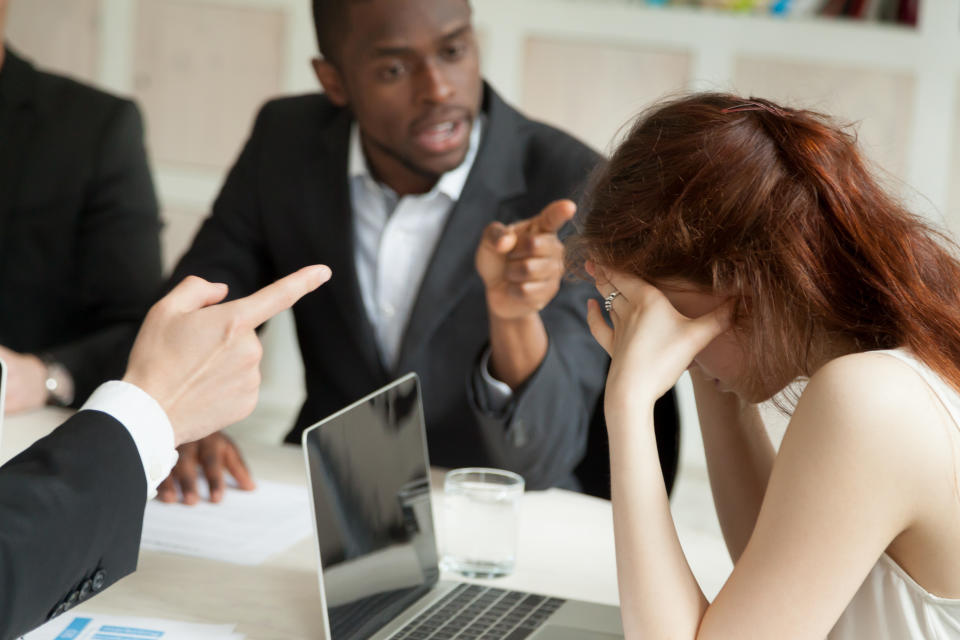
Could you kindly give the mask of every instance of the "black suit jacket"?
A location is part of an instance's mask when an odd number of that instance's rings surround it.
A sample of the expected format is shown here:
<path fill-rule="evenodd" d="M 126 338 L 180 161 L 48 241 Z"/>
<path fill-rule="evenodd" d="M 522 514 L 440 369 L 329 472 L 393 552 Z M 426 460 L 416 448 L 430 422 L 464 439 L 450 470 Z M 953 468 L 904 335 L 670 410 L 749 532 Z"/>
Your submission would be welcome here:
<path fill-rule="evenodd" d="M 0 468 L 0 640 L 17 637 L 97 593 L 136 568 L 147 489 L 143 464 L 130 434 L 116 419 L 98 411 L 82 411 Z"/>
<path fill-rule="evenodd" d="M 271 101 L 259 113 L 251 136 L 231 171 L 210 215 L 174 273 L 173 283 L 190 274 L 229 284 L 231 297 L 242 296 L 302 266 L 318 262 L 329 264 L 334 274 L 330 282 L 294 307 L 298 338 L 305 365 L 307 397 L 288 441 L 298 441 L 302 429 L 406 372 L 416 371 L 421 378 L 431 463 L 449 467 L 484 465 L 514 470 L 524 475 L 529 487 L 576 486 L 571 472 L 584 453 L 587 424 L 604 377 L 607 358 L 589 333 L 585 320 L 586 299 L 595 293 L 586 283 L 564 283 L 557 297 L 541 313 L 550 339 L 545 361 L 517 394 L 507 414 L 498 417 L 479 410 L 472 388 L 473 375 L 490 338 L 484 286 L 474 267 L 474 255 L 484 227 L 495 219 L 508 223 L 533 216 L 552 200 L 574 196 L 599 156 L 563 132 L 523 118 L 487 87 L 483 106 L 487 119 L 478 155 L 463 191 L 446 224 L 419 291 L 402 343 L 397 367 L 389 371 L 380 361 L 374 335 L 363 306 L 354 264 L 354 233 L 347 172 L 349 134 L 353 116 L 318 94 Z"/>
<path fill-rule="evenodd" d="M 0 344 L 16 351 L 49 355 L 66 366 L 74 378 L 78 405 L 104 380 L 122 376 L 127 349 L 144 313 L 162 285 L 157 205 L 144 151 L 142 123 L 136 105 L 65 78 L 39 71 L 8 49 L 0 73 Z"/>

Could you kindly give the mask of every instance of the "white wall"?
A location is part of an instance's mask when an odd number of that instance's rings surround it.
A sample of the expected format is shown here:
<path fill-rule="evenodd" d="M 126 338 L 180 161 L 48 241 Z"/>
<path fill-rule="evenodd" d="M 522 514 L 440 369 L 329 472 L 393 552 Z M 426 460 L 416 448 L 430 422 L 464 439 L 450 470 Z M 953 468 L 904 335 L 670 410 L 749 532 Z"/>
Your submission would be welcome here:
<path fill-rule="evenodd" d="M 730 89 L 814 107 L 858 123 L 860 137 L 871 158 L 900 182 L 895 187 L 919 210 L 960 230 L 960 4 L 954 0 L 924 0 L 918 29 L 827 19 L 781 20 L 678 8 L 652 8 L 620 0 L 474 0 L 485 73 L 503 95 L 535 116 L 564 127 L 604 151 L 627 119 L 664 94 L 691 89 Z M 227 168 L 245 139 L 258 105 L 275 94 L 316 90 L 308 62 L 315 49 L 309 0 L 10 0 L 9 40 L 40 63 L 138 99 L 147 118 L 149 148 L 167 226 L 164 237 L 167 266 L 177 258 L 215 197 Z M 275 438 L 285 430 L 302 395 L 299 358 L 292 344 L 292 324 L 286 317 L 269 328 L 262 407 L 247 429 Z M 685 430 L 684 461 L 687 466 L 700 459 L 694 420 Z M 687 387 L 682 385 L 685 417 L 693 416 Z"/>

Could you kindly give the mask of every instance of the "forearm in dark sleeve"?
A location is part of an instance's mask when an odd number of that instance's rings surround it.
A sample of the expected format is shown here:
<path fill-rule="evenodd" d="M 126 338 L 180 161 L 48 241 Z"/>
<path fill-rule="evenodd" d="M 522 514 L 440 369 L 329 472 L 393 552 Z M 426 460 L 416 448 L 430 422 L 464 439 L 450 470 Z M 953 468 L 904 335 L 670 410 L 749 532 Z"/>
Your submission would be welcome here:
<path fill-rule="evenodd" d="M 547 354 L 535 373 L 518 389 L 508 410 L 498 415 L 483 411 L 477 401 L 476 389 L 470 384 L 472 404 L 490 456 L 496 465 L 518 472 L 525 477 L 529 489 L 545 489 L 568 478 L 585 451 L 587 431 L 596 400 L 603 386 L 607 364 L 606 356 L 590 335 L 585 319 L 586 299 L 591 293 L 585 285 L 565 283 L 557 297 L 542 313 L 549 338 Z"/>
<path fill-rule="evenodd" d="M 83 592 L 83 585 L 89 581 L 87 592 L 91 596 L 136 569 L 146 492 L 146 480 L 140 456 L 128 431 L 109 415 L 84 410 L 0 468 L 0 640 L 16 637 L 45 622 L 73 592 Z"/>

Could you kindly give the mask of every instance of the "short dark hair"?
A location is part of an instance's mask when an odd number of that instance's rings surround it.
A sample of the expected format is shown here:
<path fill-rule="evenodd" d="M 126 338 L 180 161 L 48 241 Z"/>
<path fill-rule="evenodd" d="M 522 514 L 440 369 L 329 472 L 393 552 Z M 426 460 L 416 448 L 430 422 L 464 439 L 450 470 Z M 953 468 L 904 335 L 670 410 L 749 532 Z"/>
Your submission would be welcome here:
<path fill-rule="evenodd" d="M 328 60 L 335 58 L 336 49 L 348 29 L 348 5 L 358 0 L 312 0 L 313 15 L 318 47 L 321 55 Z"/>
<path fill-rule="evenodd" d="M 319 52 L 326 60 L 335 61 L 337 53 L 336 49 L 349 31 L 348 11 L 351 4 L 362 1 L 363 0 L 312 0 L 313 17 Z"/>

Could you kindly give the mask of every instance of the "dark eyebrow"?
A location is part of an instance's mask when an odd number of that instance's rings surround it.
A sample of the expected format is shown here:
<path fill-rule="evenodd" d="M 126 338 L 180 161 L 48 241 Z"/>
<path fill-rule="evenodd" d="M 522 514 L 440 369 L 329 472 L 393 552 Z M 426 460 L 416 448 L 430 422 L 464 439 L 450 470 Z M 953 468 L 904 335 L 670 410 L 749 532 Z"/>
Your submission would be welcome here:
<path fill-rule="evenodd" d="M 378 46 L 374 48 L 373 55 L 376 57 L 400 57 L 414 53 L 414 49 L 409 47 Z M 446 42 L 462 36 L 471 30 L 472 25 L 469 23 L 459 27 L 437 39 L 438 43 Z"/>
<path fill-rule="evenodd" d="M 472 29 L 472 25 L 469 23 L 464 25 L 441 37 L 438 41 L 446 41 L 458 38 L 468 32 Z"/>
<path fill-rule="evenodd" d="M 376 47 L 373 52 L 373 57 L 401 57 L 410 54 L 414 50 L 406 47 Z"/>

